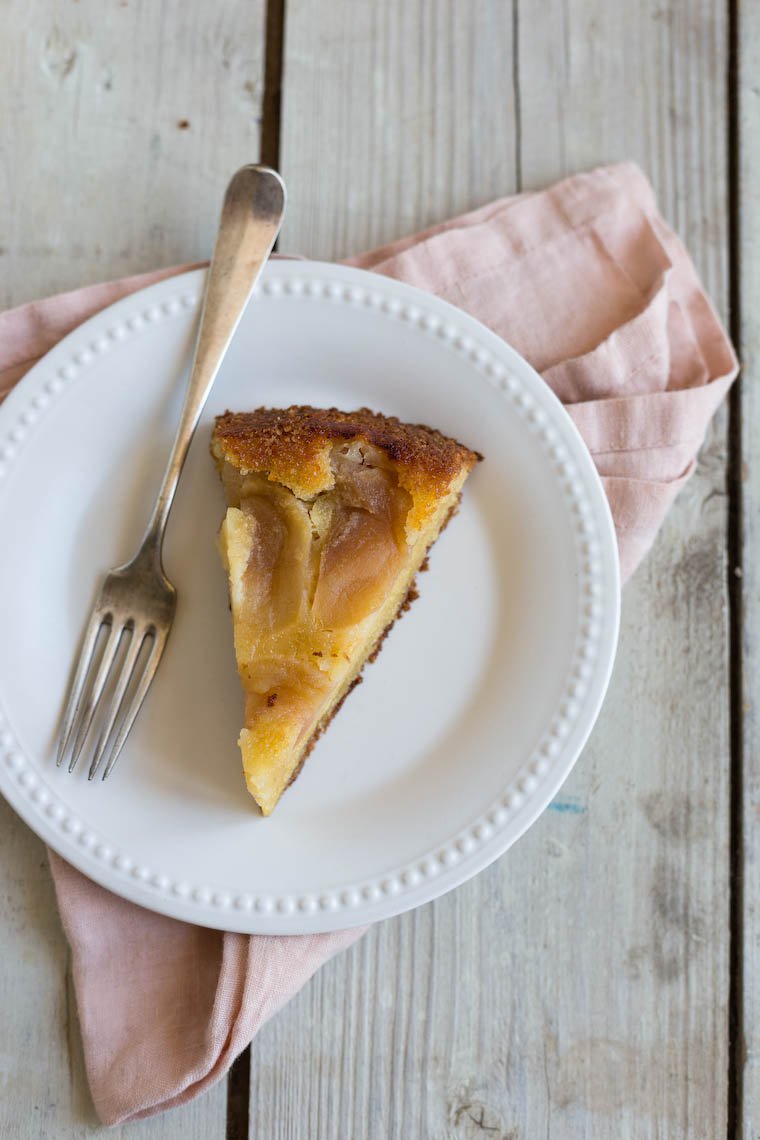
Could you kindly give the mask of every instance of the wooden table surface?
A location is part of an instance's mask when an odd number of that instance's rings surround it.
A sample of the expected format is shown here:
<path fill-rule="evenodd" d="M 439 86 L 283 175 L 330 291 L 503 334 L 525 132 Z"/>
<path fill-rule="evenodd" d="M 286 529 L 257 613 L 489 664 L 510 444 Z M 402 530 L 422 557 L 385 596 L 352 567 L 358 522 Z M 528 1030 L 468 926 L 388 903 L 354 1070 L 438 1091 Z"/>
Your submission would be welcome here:
<path fill-rule="evenodd" d="M 760 345 L 760 152 L 757 148 L 760 59 L 760 5 L 718 0 L 268 0 L 0 0 L 0 170 L 0 304 L 7 306 L 95 281 L 208 256 L 225 181 L 236 166 L 259 157 L 280 165 L 291 201 L 280 248 L 322 258 L 339 258 L 499 197 L 599 163 L 633 157 L 653 179 L 664 213 L 682 235 L 746 362 L 743 384 L 715 420 L 695 475 L 679 499 L 646 562 L 624 592 L 622 640 L 610 694 L 590 743 L 559 798 L 515 848 L 475 880 L 428 906 L 375 927 L 358 945 L 329 964 L 259 1035 L 228 1079 L 196 1102 L 158 1119 L 107 1133 L 125 1139 L 375 1140 L 708 1138 L 760 1136 L 760 1077 L 755 997 L 760 981 L 760 857 L 757 689 L 758 596 L 760 412 L 755 351 Z M 67 956 L 42 845 L 3 803 L 0 807 L 0 1137 L 100 1137 L 85 1082 Z"/>

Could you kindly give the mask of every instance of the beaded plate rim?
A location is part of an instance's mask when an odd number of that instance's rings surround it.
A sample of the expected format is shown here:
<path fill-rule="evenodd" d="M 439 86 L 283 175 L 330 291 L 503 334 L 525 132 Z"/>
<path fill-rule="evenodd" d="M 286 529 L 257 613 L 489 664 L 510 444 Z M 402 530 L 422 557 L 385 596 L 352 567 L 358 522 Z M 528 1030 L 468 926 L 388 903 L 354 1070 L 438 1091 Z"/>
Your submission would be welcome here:
<path fill-rule="evenodd" d="M 489 808 L 436 849 L 377 878 L 356 883 L 342 883 L 318 893 L 265 894 L 228 891 L 218 884 L 179 881 L 108 842 L 73 813 L 53 787 L 58 770 L 45 764 L 46 780 L 39 771 L 42 764 L 25 755 L 11 729 L 0 687 L 0 790 L 29 826 L 59 854 L 103 886 L 150 909 L 202 925 L 251 933 L 307 933 L 352 927 L 413 908 L 462 883 L 501 855 L 539 816 L 568 776 L 597 718 L 611 674 L 618 637 L 620 584 L 616 539 L 607 500 L 588 451 L 569 416 L 538 374 L 507 344 L 473 318 L 440 299 L 399 282 L 361 270 L 326 263 L 284 260 L 270 262 L 256 292 L 291 305 L 307 300 L 375 309 L 384 319 L 399 320 L 441 340 L 452 351 L 467 359 L 475 372 L 508 400 L 551 464 L 569 512 L 578 563 L 579 619 L 569 675 L 550 724 L 530 757 Z M 5 477 L 21 450 L 34 439 L 36 423 L 97 360 L 147 328 L 199 308 L 205 270 L 192 270 L 143 289 L 115 303 L 73 331 L 31 369 L 0 407 L 0 505 Z"/>

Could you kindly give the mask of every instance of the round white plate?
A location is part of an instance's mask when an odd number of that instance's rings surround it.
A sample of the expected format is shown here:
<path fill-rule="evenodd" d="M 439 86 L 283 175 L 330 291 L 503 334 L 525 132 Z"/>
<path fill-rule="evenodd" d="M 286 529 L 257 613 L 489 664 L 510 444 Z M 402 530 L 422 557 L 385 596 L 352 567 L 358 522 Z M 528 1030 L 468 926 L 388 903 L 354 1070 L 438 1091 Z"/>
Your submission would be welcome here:
<path fill-rule="evenodd" d="M 115 304 L 72 333 L 32 369 L 0 409 L 0 597 L 4 603 L 0 647 L 0 790 L 38 835 L 91 878 L 146 907 L 203 925 L 247 932 L 300 933 L 358 925 L 406 910 L 449 890 L 489 864 L 519 837 L 555 795 L 588 737 L 608 683 L 618 631 L 619 583 L 615 536 L 603 490 L 585 446 L 558 401 L 528 364 L 481 324 L 438 299 L 383 277 L 334 265 L 283 260 L 270 264 L 230 349 L 193 444 L 169 524 L 164 563 L 180 594 L 176 621 L 160 670 L 112 778 L 88 785 L 84 762 L 72 776 L 54 766 L 54 743 L 70 669 L 100 572 L 127 559 L 136 546 L 163 468 L 179 411 L 204 280 L 203 270 L 167 280 Z M 486 456 L 466 484 L 461 511 L 436 544 L 415 601 L 270 818 L 262 819 L 245 789 L 236 742 L 243 704 L 235 667 L 226 582 L 214 541 L 225 503 L 207 448 L 213 417 L 222 411 L 295 403 L 373 409 L 437 427 Z"/>

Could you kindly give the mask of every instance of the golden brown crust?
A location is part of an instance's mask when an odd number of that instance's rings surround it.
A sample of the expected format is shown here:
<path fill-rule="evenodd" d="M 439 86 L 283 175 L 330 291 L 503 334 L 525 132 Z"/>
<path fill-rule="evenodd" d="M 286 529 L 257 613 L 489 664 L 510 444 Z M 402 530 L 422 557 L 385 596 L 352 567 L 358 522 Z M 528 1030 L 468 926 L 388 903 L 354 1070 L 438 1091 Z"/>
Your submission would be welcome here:
<path fill-rule="evenodd" d="M 330 712 L 317 726 L 310 738 L 296 768 L 287 783 L 284 790 L 290 787 L 300 774 L 308 757 L 309 757 L 315 746 L 335 716 L 339 712 L 347 698 L 354 689 L 363 682 L 363 676 L 361 672 L 353 680 L 341 698 Z"/>
<path fill-rule="evenodd" d="M 407 424 L 364 408 L 348 413 L 332 408 L 324 410 L 306 406 L 296 406 L 285 409 L 260 408 L 246 413 L 227 412 L 217 418 L 211 447 L 218 459 L 230 463 L 241 471 L 265 473 L 272 479 L 305 494 L 316 494 L 330 485 L 329 449 L 337 442 L 363 441 L 381 450 L 392 464 L 405 473 L 404 486 L 420 481 L 426 494 L 442 493 L 463 470 L 469 471 L 482 456 L 426 425 Z"/>

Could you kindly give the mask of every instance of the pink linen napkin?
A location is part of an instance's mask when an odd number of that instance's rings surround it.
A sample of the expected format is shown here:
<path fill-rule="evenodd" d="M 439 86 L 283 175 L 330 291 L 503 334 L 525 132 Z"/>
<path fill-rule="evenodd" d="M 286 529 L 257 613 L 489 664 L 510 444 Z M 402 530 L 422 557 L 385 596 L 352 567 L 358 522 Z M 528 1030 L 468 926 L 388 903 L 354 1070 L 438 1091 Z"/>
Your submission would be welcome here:
<path fill-rule="evenodd" d="M 646 553 L 673 500 L 693 469 L 709 420 L 738 371 L 735 355 L 682 244 L 659 215 L 650 185 L 636 166 L 623 164 L 572 177 L 547 190 L 508 198 L 349 262 L 435 292 L 480 319 L 520 351 L 535 366 L 564 403 L 592 453 L 610 502 L 618 537 L 623 577 L 628 577 Z M 73 970 L 88 1075 L 96 1110 L 106 1124 L 147 1116 L 186 1101 L 219 1079 L 261 1026 L 332 955 L 358 938 L 362 930 L 304 937 L 252 937 L 194 927 L 148 912 L 105 891 L 51 853 L 50 858 L 63 925 L 71 946 Z M 112 301 L 181 270 L 171 269 L 65 294 L 0 315 L 0 397 L 65 334 Z"/>

